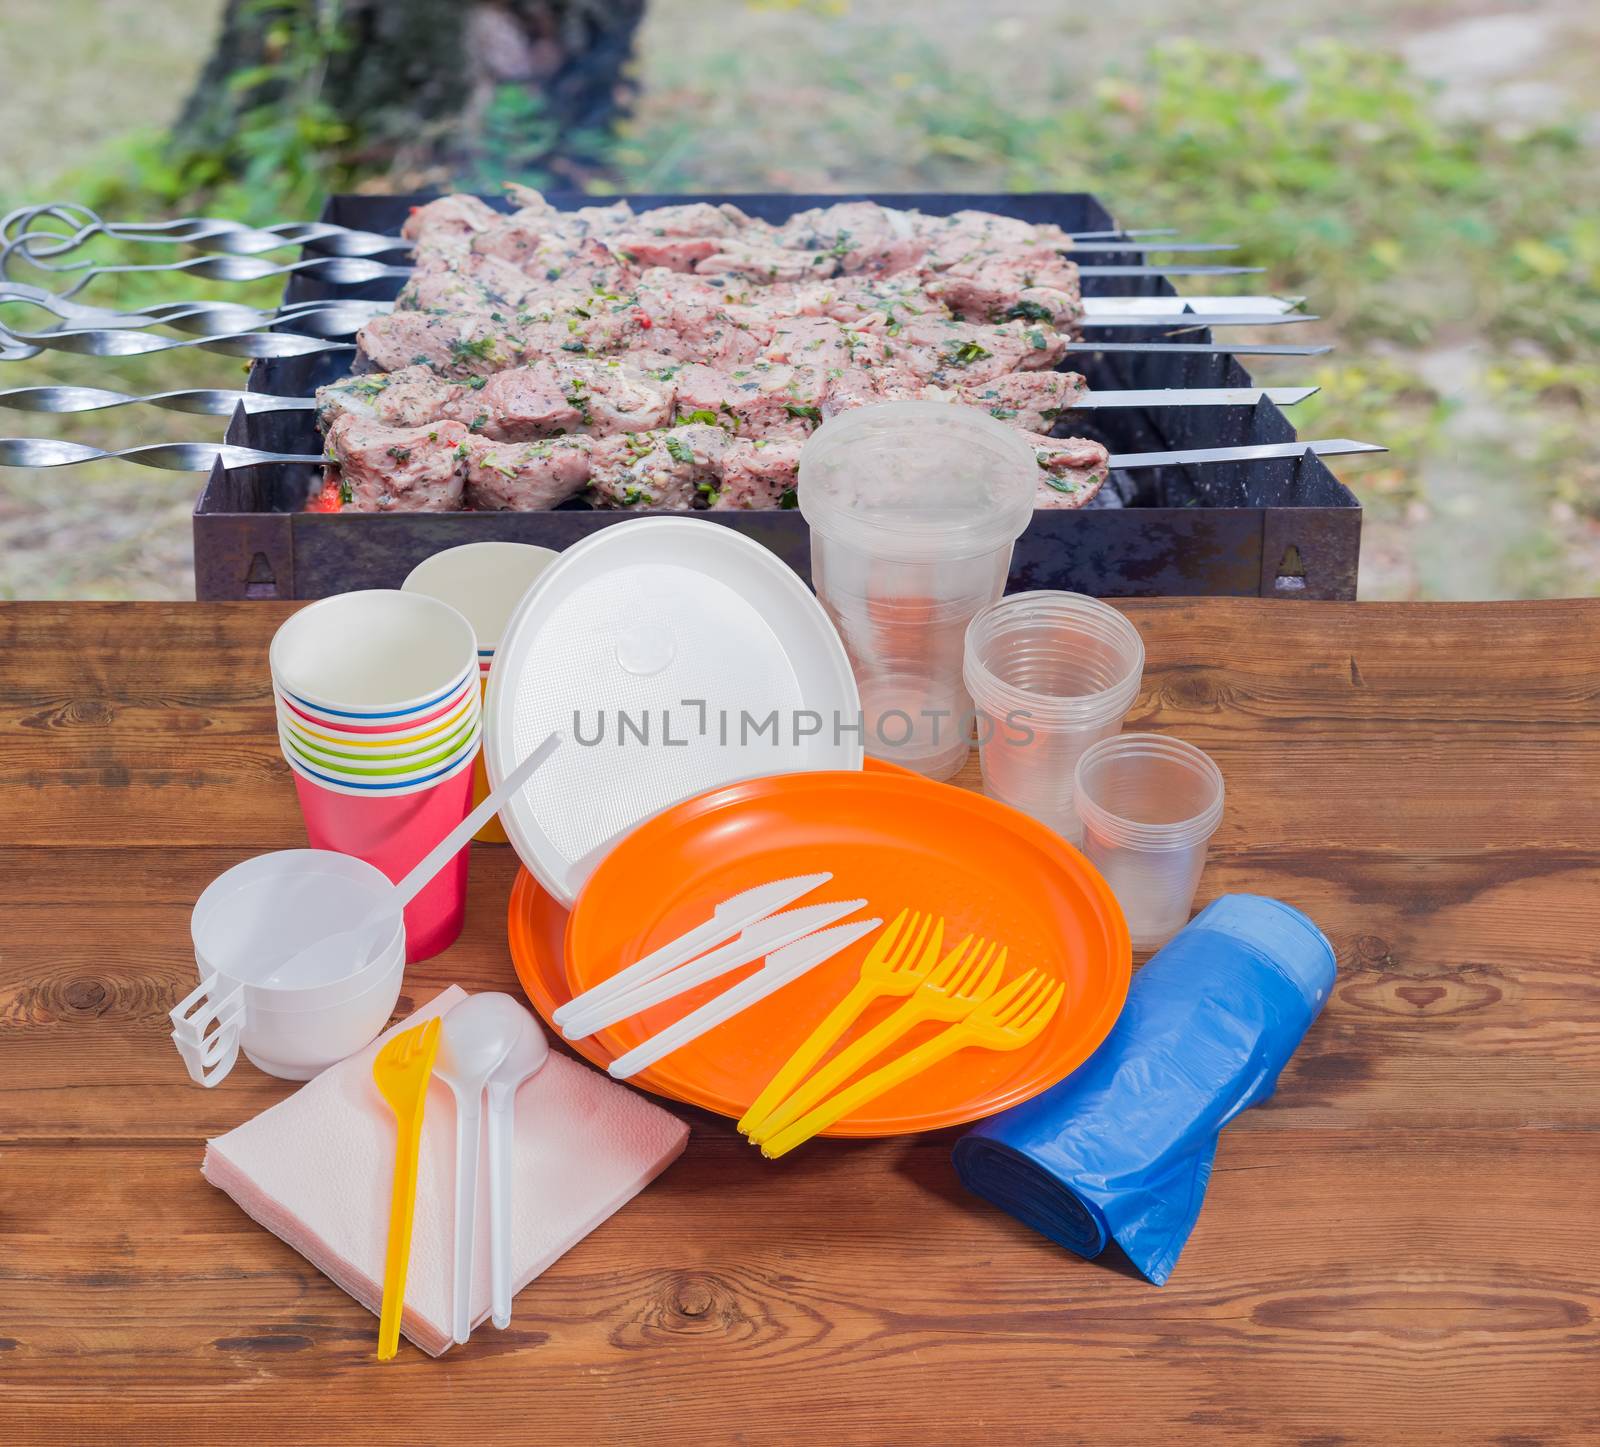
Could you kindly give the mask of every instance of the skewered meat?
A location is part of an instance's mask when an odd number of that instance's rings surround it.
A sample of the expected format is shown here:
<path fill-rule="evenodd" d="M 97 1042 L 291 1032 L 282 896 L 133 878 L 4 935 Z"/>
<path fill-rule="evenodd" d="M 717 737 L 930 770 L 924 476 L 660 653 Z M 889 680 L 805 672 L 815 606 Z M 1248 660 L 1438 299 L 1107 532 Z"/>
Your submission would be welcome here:
<path fill-rule="evenodd" d="M 323 510 L 386 511 L 401 508 L 441 512 L 465 505 L 477 510 L 532 510 L 552 508 L 586 491 L 593 504 L 605 508 L 734 509 L 794 507 L 801 443 L 795 438 L 739 437 L 706 422 L 597 438 L 581 434 L 513 445 L 475 435 L 456 421 L 411 428 L 396 428 L 349 413 L 335 420 L 327 435 L 331 469 Z M 1072 508 L 1087 504 L 1106 479 L 1107 451 L 1097 442 L 1029 435 L 1041 471 L 1037 507 Z"/>
<path fill-rule="evenodd" d="M 634 225 L 614 233 L 608 238 L 612 249 L 642 267 L 664 267 L 674 271 L 691 272 L 697 263 L 714 254 L 727 238 L 735 237 L 750 226 L 752 220 L 732 205 L 691 203 L 652 209 L 639 215 Z"/>
<path fill-rule="evenodd" d="M 327 435 L 327 453 L 339 466 L 340 501 L 357 511 L 454 511 L 462 505 L 468 429 L 458 422 L 445 421 L 414 428 L 397 428 L 351 415 L 337 419 Z"/>
<path fill-rule="evenodd" d="M 723 457 L 721 485 L 710 505 L 713 510 L 787 509 L 798 506 L 796 485 L 802 443 L 791 440 L 758 438 L 729 448 Z"/>
<path fill-rule="evenodd" d="M 319 418 L 325 428 L 346 412 L 394 426 L 418 426 L 435 420 L 459 420 L 478 436 L 500 441 L 527 441 L 573 433 L 602 435 L 652 430 L 673 423 L 708 423 L 745 437 L 804 438 L 826 415 L 883 400 L 943 400 L 981 407 L 999 419 L 1028 431 L 1045 431 L 1087 391 L 1081 374 L 1051 371 L 1006 374 L 987 383 L 928 384 L 912 369 L 882 365 L 821 368 L 760 360 L 730 369 L 679 363 L 663 354 L 629 353 L 629 360 L 583 358 L 540 362 L 458 384 L 421 366 L 345 379 L 318 390 Z"/>
<path fill-rule="evenodd" d="M 1070 238 L 1056 228 L 973 211 L 937 218 L 854 200 L 811 209 L 772 226 L 727 205 L 688 203 L 635 214 L 625 202 L 561 212 L 531 189 L 509 187 L 516 210 L 506 216 L 472 197 L 445 197 L 416 209 L 402 232 L 415 246 L 416 270 L 390 315 L 374 318 L 358 336 L 358 375 L 320 392 L 319 413 L 338 474 L 329 505 L 375 510 L 393 507 L 549 508 L 581 493 L 604 507 L 761 508 L 793 506 L 800 443 L 827 415 L 884 399 L 925 398 L 979 406 L 1026 433 L 1040 465 L 1040 506 L 1081 507 L 1104 482 L 1107 453 L 1098 443 L 1044 436 L 1084 393 L 1083 377 L 1055 369 L 1083 312 Z"/>
<path fill-rule="evenodd" d="M 946 384 L 987 382 L 1018 371 L 1050 369 L 1065 356 L 1066 340 L 1047 324 L 1015 322 L 992 325 L 920 317 L 906 324 L 893 342 L 890 354 L 902 365 L 930 381 Z"/>
<path fill-rule="evenodd" d="M 468 440 L 464 465 L 466 502 L 477 511 L 550 509 L 580 493 L 589 481 L 594 441 L 585 435 L 510 446 L 480 439 Z"/>
<path fill-rule="evenodd" d="M 1085 439 L 1060 439 L 1034 435 L 1029 438 L 1041 471 L 1041 477 L 1036 493 L 1035 507 L 1043 509 L 1069 509 L 1083 507 L 1098 493 L 1108 474 L 1109 455 L 1101 444 Z"/>
<path fill-rule="evenodd" d="M 603 506 L 688 509 L 697 505 L 704 506 L 717 494 L 723 456 L 732 439 L 719 427 L 698 423 L 662 431 L 609 439 L 594 449 L 590 482 L 595 501 Z"/>

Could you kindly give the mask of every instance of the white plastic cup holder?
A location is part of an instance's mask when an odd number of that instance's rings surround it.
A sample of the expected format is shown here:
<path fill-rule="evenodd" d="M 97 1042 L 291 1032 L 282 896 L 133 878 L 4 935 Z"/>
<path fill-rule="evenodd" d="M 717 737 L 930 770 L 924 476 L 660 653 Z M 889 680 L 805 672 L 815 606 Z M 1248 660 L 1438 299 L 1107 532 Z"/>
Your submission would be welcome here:
<path fill-rule="evenodd" d="M 235 984 L 226 993 L 218 994 L 219 976 L 210 974 L 168 1014 L 174 1025 L 172 1037 L 192 1079 L 206 1088 L 213 1088 L 226 1077 L 237 1061 L 245 1013 L 243 985 Z M 207 1032 L 214 1023 L 217 1029 L 208 1036 Z"/>
<path fill-rule="evenodd" d="M 360 925 L 374 910 L 391 902 L 394 884 L 373 865 L 341 853 L 303 849 L 260 855 L 232 867 L 211 883 L 196 902 L 190 926 L 200 984 L 170 1012 L 173 1040 L 193 1081 L 209 1089 L 224 1080 L 241 1054 L 266 1073 L 285 1079 L 305 1080 L 369 1043 L 389 1018 L 399 994 L 404 968 L 406 930 L 396 914 L 391 933 L 366 961 L 354 958 L 319 963 L 314 979 L 283 973 L 307 946 Z"/>

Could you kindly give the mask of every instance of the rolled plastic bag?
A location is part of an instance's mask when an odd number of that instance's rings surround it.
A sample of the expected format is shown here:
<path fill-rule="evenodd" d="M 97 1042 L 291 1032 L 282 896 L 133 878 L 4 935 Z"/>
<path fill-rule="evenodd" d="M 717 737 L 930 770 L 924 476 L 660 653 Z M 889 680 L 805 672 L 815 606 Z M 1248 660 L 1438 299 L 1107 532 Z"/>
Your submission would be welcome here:
<path fill-rule="evenodd" d="M 1118 1023 L 1093 1056 L 1052 1090 L 983 1122 L 955 1145 L 954 1162 L 964 1186 L 1073 1252 L 1092 1259 L 1114 1239 L 1141 1273 L 1157 1286 L 1166 1283 L 1199 1214 L 1221 1129 L 1241 1111 L 1271 1096 L 1280 1072 L 1322 1008 L 1335 979 L 1335 954 L 1325 937 L 1305 915 L 1276 899 L 1232 894 L 1215 900 L 1136 973 Z"/>

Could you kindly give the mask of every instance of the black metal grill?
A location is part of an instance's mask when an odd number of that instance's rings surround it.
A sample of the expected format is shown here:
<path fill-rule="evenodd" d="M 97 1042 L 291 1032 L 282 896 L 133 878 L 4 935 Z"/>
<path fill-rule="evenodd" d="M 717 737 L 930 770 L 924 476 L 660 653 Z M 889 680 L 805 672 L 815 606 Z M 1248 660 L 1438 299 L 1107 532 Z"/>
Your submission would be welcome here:
<path fill-rule="evenodd" d="M 1080 511 L 1039 511 L 1016 547 L 1008 589 L 1063 588 L 1101 596 L 1208 595 L 1354 598 L 1360 531 L 1360 504 L 1318 456 L 1116 472 L 1093 505 Z M 319 597 L 353 588 L 397 586 L 417 561 L 445 547 L 494 537 L 562 548 L 597 529 L 639 514 L 592 510 L 577 502 L 549 512 L 317 514 L 302 511 L 318 480 L 310 467 L 273 466 L 212 473 L 194 512 L 196 595 L 203 599 Z M 1279 407 L 1263 400 L 1255 406 L 1110 410 L 1074 414 L 1061 430 L 1097 438 L 1115 453 L 1293 441 L 1295 431 Z M 1094 197 L 1083 192 L 1015 195 L 629 196 L 638 209 L 693 200 L 731 201 L 751 215 L 779 222 L 796 211 L 845 199 L 869 199 L 935 214 L 978 208 L 1082 232 L 1113 229 L 1115 221 Z M 1251 377 L 1228 355 L 1078 353 L 1064 364 L 1087 375 L 1092 390 L 1251 386 Z M 322 444 L 311 413 L 240 413 L 229 424 L 227 441 L 274 451 L 315 454 Z M 700 514 L 760 540 L 809 578 L 809 541 L 803 517 L 791 511 Z M 349 354 L 255 362 L 248 385 L 252 391 L 305 396 L 348 371 Z M 331 198 L 319 219 L 362 230 L 395 233 L 421 197 L 340 196 Z M 284 301 L 394 298 L 402 283 L 392 280 L 356 287 L 327 285 L 301 274 L 290 279 Z M 1170 283 L 1159 277 L 1089 277 L 1084 295 L 1176 295 Z M 1133 250 L 1093 258 L 1097 263 L 1140 264 L 1146 256 Z M 1119 329 L 1117 340 L 1160 340 L 1158 331 Z M 590 204 L 592 197 L 550 196 L 562 208 Z M 1211 340 L 1202 329 L 1184 340 Z"/>

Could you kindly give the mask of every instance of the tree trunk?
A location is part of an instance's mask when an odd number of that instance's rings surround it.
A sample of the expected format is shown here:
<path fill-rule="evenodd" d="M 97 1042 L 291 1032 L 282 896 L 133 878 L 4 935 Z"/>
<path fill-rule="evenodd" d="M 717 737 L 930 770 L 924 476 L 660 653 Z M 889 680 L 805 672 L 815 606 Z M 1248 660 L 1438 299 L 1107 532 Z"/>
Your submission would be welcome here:
<path fill-rule="evenodd" d="M 646 0 L 302 0 L 228 0 L 216 45 L 172 133 L 175 153 L 229 158 L 251 126 L 292 112 L 320 117 L 342 153 L 340 159 L 364 170 L 400 169 L 403 180 L 440 182 L 489 169 L 547 170 L 557 182 L 577 183 L 600 166 L 600 142 L 632 98 L 625 71 Z"/>

